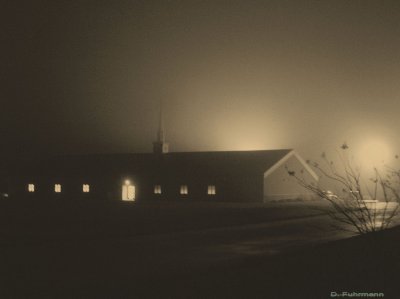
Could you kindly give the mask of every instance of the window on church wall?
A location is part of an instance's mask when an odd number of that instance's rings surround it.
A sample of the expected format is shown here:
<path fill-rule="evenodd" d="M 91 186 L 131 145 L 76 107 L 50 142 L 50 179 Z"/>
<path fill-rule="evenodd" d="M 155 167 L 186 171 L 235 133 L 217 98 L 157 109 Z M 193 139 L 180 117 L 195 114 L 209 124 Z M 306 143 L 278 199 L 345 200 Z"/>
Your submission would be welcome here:
<path fill-rule="evenodd" d="M 82 187 L 84 193 L 89 193 L 90 191 L 90 185 L 88 184 L 83 184 Z"/>
<path fill-rule="evenodd" d="M 208 185 L 207 194 L 210 195 L 216 195 L 216 186 L 214 185 Z"/>
<path fill-rule="evenodd" d="M 131 184 L 129 180 L 126 180 L 124 185 L 122 187 L 122 200 L 125 201 L 135 201 L 136 194 L 136 190 L 134 185 Z"/>
<path fill-rule="evenodd" d="M 55 184 L 54 189 L 55 192 L 57 193 L 61 193 L 61 184 Z"/>
<path fill-rule="evenodd" d="M 28 192 L 32 193 L 35 192 L 35 185 L 33 184 L 28 184 Z"/>
<path fill-rule="evenodd" d="M 183 195 L 187 195 L 188 193 L 188 186 L 186 185 L 181 185 L 180 188 L 180 194 Z"/>
<path fill-rule="evenodd" d="M 162 192 L 161 185 L 155 185 L 154 188 L 154 194 L 161 194 Z"/>

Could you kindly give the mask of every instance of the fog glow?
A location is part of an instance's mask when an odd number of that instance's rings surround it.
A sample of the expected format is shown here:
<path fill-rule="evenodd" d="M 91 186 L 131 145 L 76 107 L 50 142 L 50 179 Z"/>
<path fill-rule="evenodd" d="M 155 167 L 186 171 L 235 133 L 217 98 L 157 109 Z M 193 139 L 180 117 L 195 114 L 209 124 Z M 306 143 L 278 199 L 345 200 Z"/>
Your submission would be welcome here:
<path fill-rule="evenodd" d="M 359 156 L 361 165 L 365 167 L 374 168 L 374 167 L 379 168 L 389 163 L 393 155 L 392 151 L 388 143 L 382 139 L 374 137 L 366 140 L 362 145 L 361 143 Z"/>

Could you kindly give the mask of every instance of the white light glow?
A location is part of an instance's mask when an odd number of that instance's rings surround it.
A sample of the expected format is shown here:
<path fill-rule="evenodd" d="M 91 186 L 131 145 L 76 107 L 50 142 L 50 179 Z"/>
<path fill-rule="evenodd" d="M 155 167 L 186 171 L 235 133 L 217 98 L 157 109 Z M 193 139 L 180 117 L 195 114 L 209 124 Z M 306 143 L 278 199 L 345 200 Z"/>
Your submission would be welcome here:
<path fill-rule="evenodd" d="M 380 167 L 388 163 L 391 159 L 392 153 L 390 147 L 386 142 L 381 139 L 377 138 L 372 138 L 365 141 L 361 146 L 359 155 L 361 164 L 366 167 Z"/>

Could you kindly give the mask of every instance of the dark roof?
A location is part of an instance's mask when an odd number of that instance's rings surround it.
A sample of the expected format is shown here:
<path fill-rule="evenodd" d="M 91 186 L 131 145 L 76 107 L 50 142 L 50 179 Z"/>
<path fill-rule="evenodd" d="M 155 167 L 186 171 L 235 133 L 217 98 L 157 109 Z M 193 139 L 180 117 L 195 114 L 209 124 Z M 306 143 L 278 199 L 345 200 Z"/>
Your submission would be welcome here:
<path fill-rule="evenodd" d="M 263 173 L 275 164 L 292 150 L 264 150 L 262 151 L 227 151 L 205 152 L 172 153 L 165 157 L 169 164 L 179 168 L 180 172 L 211 172 L 216 173 L 225 172 L 234 173 L 239 172 L 243 173 L 252 172 Z"/>
<path fill-rule="evenodd" d="M 104 154 L 82 155 L 62 155 L 49 157 L 32 161 L 24 162 L 23 168 L 17 167 L 17 172 L 40 175 L 84 175 L 106 173 L 119 173 L 123 172 L 144 173 L 149 173 L 159 171 L 168 171 L 172 174 L 178 173 L 182 175 L 194 173 L 214 173 L 218 174 L 225 173 L 263 173 L 275 164 L 291 151 L 290 149 L 282 149 L 278 150 L 240 151 L 187 152 L 175 152 L 158 155 L 151 153 L 123 154 Z"/>

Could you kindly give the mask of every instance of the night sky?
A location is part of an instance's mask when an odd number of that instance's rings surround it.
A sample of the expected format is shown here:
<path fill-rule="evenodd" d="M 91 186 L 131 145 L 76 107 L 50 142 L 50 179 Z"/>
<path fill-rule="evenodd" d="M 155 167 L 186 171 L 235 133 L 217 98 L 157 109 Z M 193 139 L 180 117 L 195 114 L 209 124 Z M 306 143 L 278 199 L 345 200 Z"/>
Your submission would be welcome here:
<path fill-rule="evenodd" d="M 233 1 L 98 1 L 5 1 L 1 2 L 1 100 L 0 129 L 2 154 L 45 153 L 150 152 L 156 135 L 160 102 L 164 105 L 166 133 L 172 151 L 237 150 L 295 148 L 306 158 L 340 145 L 345 141 L 359 149 L 373 139 L 394 152 L 400 148 L 399 130 L 400 126 L 400 1 Z"/>

